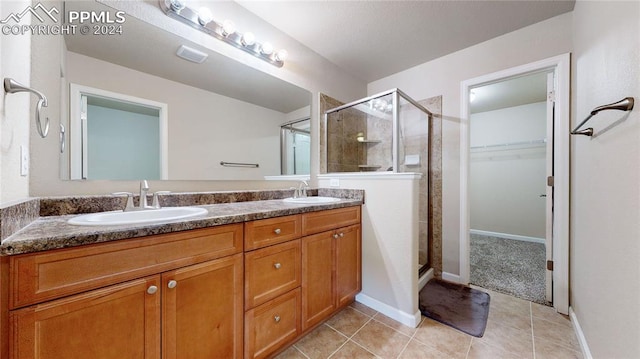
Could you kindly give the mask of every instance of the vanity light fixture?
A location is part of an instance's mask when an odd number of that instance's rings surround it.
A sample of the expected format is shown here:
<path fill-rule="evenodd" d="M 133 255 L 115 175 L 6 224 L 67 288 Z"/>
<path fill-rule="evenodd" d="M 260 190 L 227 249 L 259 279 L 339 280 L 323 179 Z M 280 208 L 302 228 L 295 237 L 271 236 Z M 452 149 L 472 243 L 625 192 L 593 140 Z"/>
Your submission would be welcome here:
<path fill-rule="evenodd" d="M 267 42 L 262 43 L 256 42 L 254 34 L 250 32 L 240 33 L 236 31 L 235 24 L 230 20 L 225 20 L 221 23 L 216 22 L 213 18 L 213 14 L 208 8 L 204 7 L 197 10 L 189 7 L 186 0 L 159 0 L 160 6 L 167 16 L 184 23 L 196 29 L 206 33 L 235 47 L 251 54 L 278 67 L 282 67 L 288 55 L 287 50 L 282 50 L 274 51 L 274 47 L 271 43 Z"/>

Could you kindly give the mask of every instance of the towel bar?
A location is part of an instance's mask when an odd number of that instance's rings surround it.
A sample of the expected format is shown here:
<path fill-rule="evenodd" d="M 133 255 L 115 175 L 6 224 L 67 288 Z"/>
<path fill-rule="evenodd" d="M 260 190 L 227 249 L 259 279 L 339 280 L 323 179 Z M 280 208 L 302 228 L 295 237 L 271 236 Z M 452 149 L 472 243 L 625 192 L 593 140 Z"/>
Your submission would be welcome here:
<path fill-rule="evenodd" d="M 627 97 L 615 103 L 600 106 L 591 111 L 590 115 L 581 122 L 571 133 L 573 135 L 580 135 L 593 136 L 593 128 L 591 127 L 581 130 L 579 130 L 585 123 L 600 111 L 609 110 L 614 110 L 629 111 L 633 109 L 634 105 L 634 97 Z"/>

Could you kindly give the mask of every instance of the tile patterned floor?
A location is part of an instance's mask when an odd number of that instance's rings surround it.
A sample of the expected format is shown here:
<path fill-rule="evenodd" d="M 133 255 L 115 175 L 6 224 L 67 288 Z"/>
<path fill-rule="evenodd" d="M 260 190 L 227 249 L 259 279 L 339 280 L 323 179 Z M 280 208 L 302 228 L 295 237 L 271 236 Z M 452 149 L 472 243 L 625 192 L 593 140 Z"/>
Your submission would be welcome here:
<path fill-rule="evenodd" d="M 573 329 L 568 317 L 558 314 L 551 308 L 499 293 L 475 287 L 490 293 L 491 299 L 488 324 L 484 336 L 480 338 L 476 338 L 424 317 L 418 328 L 407 327 L 357 302 L 346 308 L 304 337 L 277 357 L 279 359 L 371 358 L 431 358 L 440 359 L 457 358 L 464 359 L 487 358 L 517 358 L 546 359 L 583 358 Z"/>

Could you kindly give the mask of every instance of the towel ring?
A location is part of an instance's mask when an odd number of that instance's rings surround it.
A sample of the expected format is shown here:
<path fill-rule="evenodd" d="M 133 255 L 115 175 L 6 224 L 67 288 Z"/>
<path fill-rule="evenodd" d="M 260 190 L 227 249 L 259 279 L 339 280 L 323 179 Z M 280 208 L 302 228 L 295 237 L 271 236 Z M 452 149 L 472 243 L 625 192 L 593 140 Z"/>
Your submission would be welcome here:
<path fill-rule="evenodd" d="M 42 107 L 47 107 L 48 105 L 47 99 L 45 95 L 39 91 L 25 86 L 19 83 L 11 78 L 4 78 L 4 90 L 8 93 L 29 92 L 33 93 L 40 98 L 36 106 L 36 112 L 35 117 L 36 125 L 36 129 L 39 135 L 43 138 L 47 136 L 49 129 L 50 123 L 49 118 L 46 118 L 44 125 L 44 129 L 41 120 L 41 111 Z"/>

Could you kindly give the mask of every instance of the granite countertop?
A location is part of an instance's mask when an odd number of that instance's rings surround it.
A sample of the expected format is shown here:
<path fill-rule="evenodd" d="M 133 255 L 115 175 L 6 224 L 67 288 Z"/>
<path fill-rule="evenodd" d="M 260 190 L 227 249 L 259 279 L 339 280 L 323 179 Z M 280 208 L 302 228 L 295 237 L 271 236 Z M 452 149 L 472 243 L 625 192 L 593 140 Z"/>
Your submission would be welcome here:
<path fill-rule="evenodd" d="M 67 220 L 77 215 L 64 215 L 40 217 L 1 242 L 0 249 L 0 255 L 13 255 L 43 251 L 145 236 L 216 226 L 221 225 L 316 211 L 353 206 L 364 204 L 362 199 L 342 199 L 337 202 L 318 204 L 295 204 L 283 202 L 280 198 L 272 200 L 264 200 L 229 203 L 222 203 L 193 206 L 207 209 L 208 213 L 201 216 L 182 220 L 169 221 L 160 223 L 128 225 L 96 226 L 81 226 L 68 224 Z"/>

